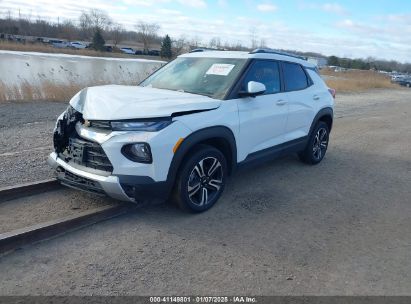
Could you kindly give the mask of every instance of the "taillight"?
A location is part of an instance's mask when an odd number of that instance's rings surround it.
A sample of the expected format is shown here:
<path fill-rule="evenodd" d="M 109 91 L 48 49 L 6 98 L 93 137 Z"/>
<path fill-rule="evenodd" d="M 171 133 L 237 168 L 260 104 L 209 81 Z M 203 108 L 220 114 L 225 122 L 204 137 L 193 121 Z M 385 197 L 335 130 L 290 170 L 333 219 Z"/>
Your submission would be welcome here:
<path fill-rule="evenodd" d="M 334 89 L 329 88 L 328 90 L 330 94 L 331 94 L 334 99 L 335 99 L 336 94 L 336 90 Z"/>

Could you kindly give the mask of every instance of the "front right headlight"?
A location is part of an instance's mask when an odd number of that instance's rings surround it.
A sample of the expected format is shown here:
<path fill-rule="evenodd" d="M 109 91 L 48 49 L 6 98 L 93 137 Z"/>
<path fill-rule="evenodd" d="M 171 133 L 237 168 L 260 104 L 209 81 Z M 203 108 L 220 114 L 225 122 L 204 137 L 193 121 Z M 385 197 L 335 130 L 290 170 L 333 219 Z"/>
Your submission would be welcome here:
<path fill-rule="evenodd" d="M 148 163 L 148 164 L 152 163 L 152 156 L 150 147 L 148 143 L 135 143 L 131 144 L 128 144 L 122 147 L 121 151 L 124 156 L 130 160 L 135 162 L 144 163 Z"/>

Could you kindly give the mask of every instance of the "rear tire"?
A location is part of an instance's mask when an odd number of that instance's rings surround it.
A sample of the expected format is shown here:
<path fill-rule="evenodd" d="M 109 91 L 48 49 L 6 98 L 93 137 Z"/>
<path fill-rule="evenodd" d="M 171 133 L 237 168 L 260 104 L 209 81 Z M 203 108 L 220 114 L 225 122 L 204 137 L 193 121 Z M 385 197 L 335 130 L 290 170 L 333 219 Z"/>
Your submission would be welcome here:
<path fill-rule="evenodd" d="M 202 212 L 208 210 L 217 202 L 224 190 L 227 176 L 227 163 L 223 154 L 216 148 L 206 145 L 199 145 L 193 154 L 187 157 L 179 171 L 174 189 L 174 200 L 182 210 L 193 212 Z"/>
<path fill-rule="evenodd" d="M 299 157 L 301 161 L 308 164 L 315 165 L 321 162 L 325 155 L 328 147 L 329 137 L 329 129 L 327 124 L 323 121 L 319 121 L 311 133 L 305 150 L 299 153 Z"/>

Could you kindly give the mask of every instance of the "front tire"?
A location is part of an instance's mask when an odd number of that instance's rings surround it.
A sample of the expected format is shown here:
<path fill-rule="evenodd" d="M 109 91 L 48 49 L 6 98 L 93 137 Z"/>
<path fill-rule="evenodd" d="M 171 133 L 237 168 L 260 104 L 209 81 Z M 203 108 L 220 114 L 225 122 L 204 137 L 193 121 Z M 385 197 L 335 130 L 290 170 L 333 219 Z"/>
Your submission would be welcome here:
<path fill-rule="evenodd" d="M 305 163 L 313 165 L 320 163 L 324 157 L 326 153 L 328 147 L 329 137 L 329 127 L 325 122 L 319 121 L 316 125 L 311 134 L 309 138 L 308 143 L 304 151 L 299 154 L 299 158 Z"/>
<path fill-rule="evenodd" d="M 217 202 L 224 190 L 227 176 L 227 163 L 223 154 L 217 149 L 213 147 L 205 145 L 200 145 L 196 151 L 186 159 L 178 174 L 174 191 L 174 198 L 179 207 L 184 210 L 192 212 L 202 212 L 208 210 Z"/>

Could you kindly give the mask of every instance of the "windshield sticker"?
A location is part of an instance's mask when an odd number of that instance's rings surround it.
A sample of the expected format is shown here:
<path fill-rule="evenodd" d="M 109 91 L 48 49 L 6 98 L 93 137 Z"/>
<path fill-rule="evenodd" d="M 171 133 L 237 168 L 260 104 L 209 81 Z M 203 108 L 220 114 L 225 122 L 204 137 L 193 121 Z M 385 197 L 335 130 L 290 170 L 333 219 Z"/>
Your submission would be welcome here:
<path fill-rule="evenodd" d="M 216 75 L 227 76 L 235 66 L 236 65 L 230 64 L 213 64 L 208 70 L 206 73 L 206 75 Z"/>

